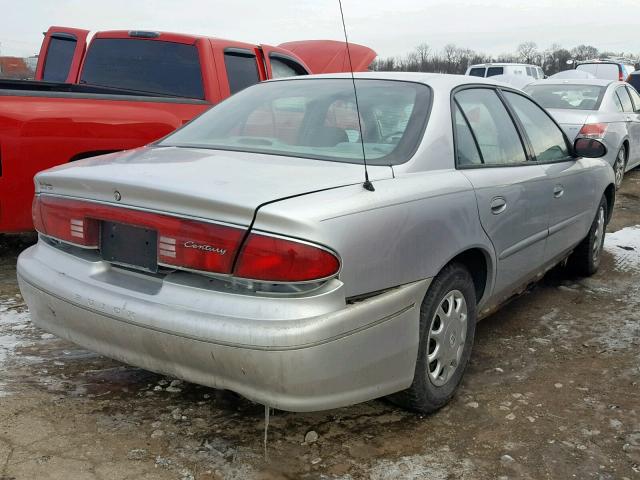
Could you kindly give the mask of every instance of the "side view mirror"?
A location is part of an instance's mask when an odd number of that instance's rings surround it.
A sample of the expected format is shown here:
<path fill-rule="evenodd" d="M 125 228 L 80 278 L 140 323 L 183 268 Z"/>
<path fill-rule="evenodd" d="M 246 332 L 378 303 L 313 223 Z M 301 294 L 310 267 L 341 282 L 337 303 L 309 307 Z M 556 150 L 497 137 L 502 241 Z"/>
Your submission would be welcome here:
<path fill-rule="evenodd" d="M 574 60 L 572 59 L 570 59 L 566 61 L 567 66 L 568 65 L 572 65 L 574 64 Z"/>
<path fill-rule="evenodd" d="M 607 149 L 605 145 L 600 141 L 595 139 L 589 138 L 577 138 L 574 143 L 574 152 L 578 157 L 591 158 L 600 158 L 607 154 Z"/>

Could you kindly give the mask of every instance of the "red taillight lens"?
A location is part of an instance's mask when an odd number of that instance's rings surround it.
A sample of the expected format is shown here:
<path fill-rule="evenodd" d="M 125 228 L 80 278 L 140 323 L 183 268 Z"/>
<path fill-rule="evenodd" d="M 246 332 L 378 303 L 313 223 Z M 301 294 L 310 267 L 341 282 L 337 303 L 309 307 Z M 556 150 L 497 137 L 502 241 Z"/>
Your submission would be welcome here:
<path fill-rule="evenodd" d="M 336 275 L 340 268 L 340 262 L 334 254 L 322 248 L 293 240 L 253 233 L 247 239 L 242 249 L 234 272 L 235 276 L 256 280 L 276 282 L 298 282 L 324 279 Z"/>
<path fill-rule="evenodd" d="M 156 231 L 158 240 L 157 255 L 159 264 L 203 271 L 227 274 L 231 273 L 234 258 L 245 232 L 245 229 L 127 208 L 40 195 L 35 198 L 33 206 L 34 225 L 40 233 L 67 242 L 85 247 L 99 248 L 100 221 L 104 220 L 152 229 Z"/>
<path fill-rule="evenodd" d="M 602 138 L 605 134 L 609 125 L 605 123 L 594 123 L 592 124 L 585 124 L 581 129 L 578 135 L 585 137 L 594 138 Z"/>
<path fill-rule="evenodd" d="M 622 70 L 619 70 L 619 81 L 623 81 L 625 80 Z"/>
<path fill-rule="evenodd" d="M 87 208 L 82 202 L 41 196 L 36 196 L 32 208 L 35 229 L 39 232 L 66 242 L 89 248 L 97 248 L 99 240 L 99 225 L 98 221 L 87 218 L 86 213 Z"/>

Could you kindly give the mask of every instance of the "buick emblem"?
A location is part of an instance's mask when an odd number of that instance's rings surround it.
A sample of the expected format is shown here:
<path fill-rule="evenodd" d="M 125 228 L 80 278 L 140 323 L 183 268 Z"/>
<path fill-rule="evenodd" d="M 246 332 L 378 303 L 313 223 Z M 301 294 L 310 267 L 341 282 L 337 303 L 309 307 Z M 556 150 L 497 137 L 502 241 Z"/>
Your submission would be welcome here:
<path fill-rule="evenodd" d="M 121 199 L 121 193 L 119 191 L 115 190 L 114 193 L 114 198 L 116 201 L 120 201 Z"/>

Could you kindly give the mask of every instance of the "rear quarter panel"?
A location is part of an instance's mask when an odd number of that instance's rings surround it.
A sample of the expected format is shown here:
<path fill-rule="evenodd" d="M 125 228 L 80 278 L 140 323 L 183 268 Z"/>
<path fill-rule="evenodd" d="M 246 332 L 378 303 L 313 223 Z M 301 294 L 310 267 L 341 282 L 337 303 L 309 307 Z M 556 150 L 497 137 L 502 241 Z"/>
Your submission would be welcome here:
<path fill-rule="evenodd" d="M 2 168 L 0 179 L 0 232 L 32 231 L 30 206 L 34 191 L 33 176 L 39 171 L 86 156 L 138 147 L 163 137 L 209 107 L 207 103 L 200 101 L 181 101 L 177 102 L 140 97 L 124 100 L 119 95 L 116 101 L 108 95 L 52 94 L 27 93 L 23 96 L 0 93 L 0 149 Z"/>
<path fill-rule="evenodd" d="M 375 192 L 368 192 L 360 184 L 315 193 L 273 203 L 260 208 L 253 229 L 283 234 L 322 244 L 338 252 L 342 261 L 341 279 L 345 284 L 347 297 L 373 292 L 435 276 L 443 266 L 459 253 L 469 248 L 482 248 L 489 265 L 495 264 L 493 249 L 479 222 L 475 195 L 469 182 L 461 173 L 454 170 L 444 170 L 402 175 L 398 178 L 375 182 Z M 485 294 L 491 290 L 493 271 L 490 266 L 489 278 Z"/>

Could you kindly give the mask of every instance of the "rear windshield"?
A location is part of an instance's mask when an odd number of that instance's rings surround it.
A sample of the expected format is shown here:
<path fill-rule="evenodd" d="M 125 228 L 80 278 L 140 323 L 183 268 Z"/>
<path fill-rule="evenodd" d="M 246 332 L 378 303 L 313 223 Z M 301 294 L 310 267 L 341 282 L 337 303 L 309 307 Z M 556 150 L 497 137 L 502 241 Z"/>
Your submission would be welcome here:
<path fill-rule="evenodd" d="M 597 78 L 604 79 L 619 80 L 619 68 L 618 64 L 600 63 L 592 63 L 588 64 L 580 64 L 575 68 L 593 74 Z"/>
<path fill-rule="evenodd" d="M 539 104 L 546 108 L 557 109 L 592 110 L 598 110 L 606 87 L 593 85 L 573 85 L 567 84 L 555 85 L 541 84 L 539 85 L 529 85 L 524 88 L 525 92 L 532 96 Z"/>
<path fill-rule="evenodd" d="M 494 76 L 501 75 L 505 72 L 503 67 L 488 67 L 486 76 L 489 77 Z"/>
<path fill-rule="evenodd" d="M 272 154 L 353 163 L 363 163 L 359 122 L 362 126 L 362 135 L 367 163 L 381 165 L 400 164 L 409 159 L 421 138 L 427 120 L 431 94 L 428 86 L 409 82 L 374 80 L 356 80 L 360 118 L 358 122 L 353 85 L 351 79 L 309 79 L 276 81 L 255 85 L 227 99 L 159 143 L 163 146 L 178 146 Z"/>
<path fill-rule="evenodd" d="M 80 79 L 80 83 L 123 89 L 169 96 L 203 99 L 204 95 L 199 58 L 196 46 L 156 40 L 134 39 L 118 39 L 98 38 L 93 40 L 88 50 Z"/>

